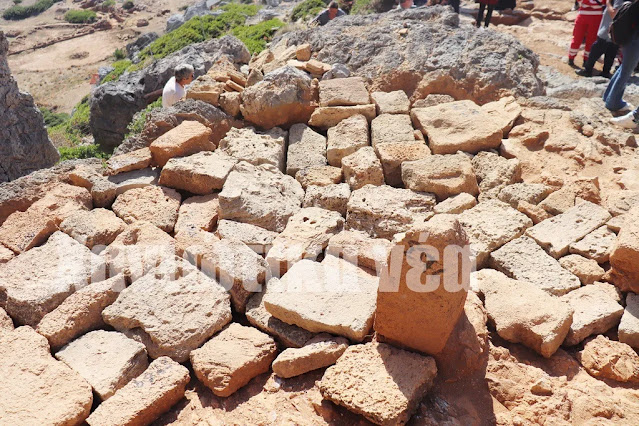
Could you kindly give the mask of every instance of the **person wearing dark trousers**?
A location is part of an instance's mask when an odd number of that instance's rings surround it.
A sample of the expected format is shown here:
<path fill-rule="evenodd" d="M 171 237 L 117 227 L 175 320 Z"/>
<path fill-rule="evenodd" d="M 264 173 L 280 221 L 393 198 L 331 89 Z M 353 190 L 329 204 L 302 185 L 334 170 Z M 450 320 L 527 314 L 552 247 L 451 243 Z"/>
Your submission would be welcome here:
<path fill-rule="evenodd" d="M 611 78 L 611 69 L 618 52 L 619 46 L 612 42 L 609 33 L 609 29 L 616 12 L 623 4 L 625 0 L 615 0 L 612 2 L 608 2 L 597 33 L 597 39 L 591 48 L 590 54 L 584 64 L 584 68 L 576 71 L 579 76 L 590 77 L 593 75 L 593 69 L 596 61 L 604 54 L 604 63 L 601 75 L 606 78 Z"/>
<path fill-rule="evenodd" d="M 479 28 L 481 27 L 481 23 L 484 17 L 484 12 L 486 12 L 485 25 L 486 29 L 489 25 L 490 21 L 492 17 L 492 14 L 496 4 L 498 3 L 498 0 L 475 0 L 480 4 L 479 9 L 476 21 L 476 27 Z"/>

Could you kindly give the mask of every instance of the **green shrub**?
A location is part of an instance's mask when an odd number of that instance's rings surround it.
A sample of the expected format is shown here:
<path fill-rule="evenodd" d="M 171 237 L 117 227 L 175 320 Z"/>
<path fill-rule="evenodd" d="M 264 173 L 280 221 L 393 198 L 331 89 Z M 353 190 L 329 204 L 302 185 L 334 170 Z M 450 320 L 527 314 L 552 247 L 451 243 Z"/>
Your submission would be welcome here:
<path fill-rule="evenodd" d="M 123 7 L 125 10 L 129 10 L 134 8 L 135 6 L 134 2 L 132 0 L 128 0 L 123 3 Z"/>
<path fill-rule="evenodd" d="M 76 24 L 81 24 L 94 22 L 97 18 L 96 12 L 89 10 L 70 10 L 65 14 L 64 19 L 68 22 Z"/>
<path fill-rule="evenodd" d="M 60 154 L 60 161 L 75 159 L 100 158 L 103 159 L 108 159 L 111 155 L 101 150 L 98 145 L 77 145 L 79 146 L 65 147 L 60 147 L 58 150 Z"/>
<path fill-rule="evenodd" d="M 301 19 L 305 19 L 309 17 L 313 18 L 323 10 L 326 8 L 327 4 L 324 0 L 305 0 L 294 7 L 291 13 L 291 21 L 295 22 Z"/>
<path fill-rule="evenodd" d="M 124 72 L 128 70 L 132 63 L 130 60 L 121 60 L 113 63 L 114 70 L 107 74 L 101 82 L 101 84 L 117 80 Z"/>
<path fill-rule="evenodd" d="M 90 125 L 90 111 L 89 98 L 87 94 L 81 101 L 74 109 L 68 123 L 68 131 L 76 134 L 79 136 L 86 136 L 91 134 Z"/>
<path fill-rule="evenodd" d="M 41 110 L 43 114 L 48 133 L 50 138 L 56 147 L 73 147 L 78 145 L 82 142 L 82 138 L 91 134 L 90 127 L 90 109 L 88 96 L 85 96 L 74 109 L 71 115 L 60 113 L 54 113 L 44 107 Z"/>
<path fill-rule="evenodd" d="M 39 0 L 32 5 L 28 6 L 24 6 L 17 4 L 9 8 L 4 11 L 2 17 L 7 20 L 19 20 L 38 15 L 43 12 L 47 10 L 60 0 Z"/>
<path fill-rule="evenodd" d="M 124 49 L 121 49 L 119 48 L 114 51 L 114 57 L 116 60 L 117 61 L 122 60 L 126 58 L 126 53 Z"/>
<path fill-rule="evenodd" d="M 18 5 L 22 3 L 23 0 L 13 0 L 14 5 Z"/>
<path fill-rule="evenodd" d="M 265 49 L 267 42 L 271 41 L 274 34 L 278 29 L 284 26 L 284 23 L 278 19 L 273 19 L 254 25 L 240 25 L 232 30 L 232 34 L 242 41 L 247 47 L 251 53 L 258 53 Z"/>
<path fill-rule="evenodd" d="M 107 0 L 100 5 L 104 8 L 110 8 L 115 6 L 115 0 Z"/>
<path fill-rule="evenodd" d="M 162 108 L 162 98 L 160 97 L 154 102 L 150 104 L 143 110 L 137 113 L 127 127 L 127 133 L 124 139 L 141 134 L 145 126 L 148 115 L 154 110 Z"/>
<path fill-rule="evenodd" d="M 63 113 L 56 113 L 47 108 L 42 107 L 40 110 L 43 115 L 45 126 L 49 128 L 59 126 L 67 122 L 70 118 L 69 114 Z"/>

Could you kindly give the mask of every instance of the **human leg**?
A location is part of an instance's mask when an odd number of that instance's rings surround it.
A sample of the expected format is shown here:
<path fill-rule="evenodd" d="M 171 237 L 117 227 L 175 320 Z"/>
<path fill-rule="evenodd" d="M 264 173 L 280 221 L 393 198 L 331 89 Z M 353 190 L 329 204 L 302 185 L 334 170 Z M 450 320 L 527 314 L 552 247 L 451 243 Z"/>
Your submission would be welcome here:
<path fill-rule="evenodd" d="M 583 40 L 585 36 L 586 26 L 586 22 L 583 15 L 578 15 L 575 21 L 573 32 L 572 40 L 570 45 L 569 54 L 569 61 L 574 61 Z"/>
<path fill-rule="evenodd" d="M 492 15 L 494 9 L 494 5 L 488 5 L 487 7 L 487 11 L 485 23 L 485 24 L 486 29 L 489 25 Z"/>
<path fill-rule="evenodd" d="M 623 60 L 621 66 L 617 69 L 606 90 L 604 100 L 608 109 L 612 111 L 616 111 L 623 108 L 627 105 L 623 98 L 626 85 L 639 61 L 639 36 L 635 36 L 631 41 L 621 48 L 623 55 Z"/>
<path fill-rule="evenodd" d="M 614 63 L 614 61 L 617 55 L 619 47 L 615 44 L 611 42 L 606 42 L 603 70 L 602 71 L 602 75 L 608 77 L 610 76 L 610 72 Z M 594 45 L 591 51 L 591 56 L 594 49 Z"/>
<path fill-rule="evenodd" d="M 483 19 L 485 9 L 486 5 L 484 3 L 480 3 L 479 9 L 476 21 L 476 26 L 479 28 Z"/>
<path fill-rule="evenodd" d="M 584 62 L 588 60 L 589 56 L 592 46 L 598 38 L 597 33 L 601 20 L 601 16 L 592 15 L 587 17 L 587 24 L 585 32 L 585 47 L 583 56 L 584 58 Z"/>

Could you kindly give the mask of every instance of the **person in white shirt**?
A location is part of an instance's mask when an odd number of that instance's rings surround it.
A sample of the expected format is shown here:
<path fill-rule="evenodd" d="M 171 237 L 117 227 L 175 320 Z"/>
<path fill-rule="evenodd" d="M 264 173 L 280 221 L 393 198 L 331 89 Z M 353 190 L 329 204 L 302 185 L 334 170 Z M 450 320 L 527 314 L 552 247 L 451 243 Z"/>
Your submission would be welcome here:
<path fill-rule="evenodd" d="M 162 106 L 165 108 L 170 107 L 185 97 L 186 93 L 185 87 L 193 81 L 194 75 L 194 67 L 188 64 L 180 64 L 175 68 L 174 75 L 166 84 L 163 90 L 162 97 Z"/>

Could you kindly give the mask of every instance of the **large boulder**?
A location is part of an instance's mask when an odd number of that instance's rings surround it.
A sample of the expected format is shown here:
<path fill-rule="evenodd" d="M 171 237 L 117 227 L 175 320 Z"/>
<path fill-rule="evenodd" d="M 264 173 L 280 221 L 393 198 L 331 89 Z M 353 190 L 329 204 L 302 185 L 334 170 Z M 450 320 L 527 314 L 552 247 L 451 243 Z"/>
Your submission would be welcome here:
<path fill-rule="evenodd" d="M 190 63 L 194 68 L 196 77 L 205 74 L 215 61 L 225 55 L 235 64 L 247 63 L 250 58 L 250 54 L 244 45 L 237 39 L 231 36 L 226 36 L 219 39 L 214 39 L 204 42 L 190 45 L 156 62 L 142 70 L 124 74 L 116 81 L 107 83 L 97 88 L 93 93 L 90 100 L 91 110 L 91 130 L 96 141 L 102 146 L 108 148 L 113 148 L 121 143 L 127 131 L 127 127 L 136 113 L 147 106 L 146 94 L 162 89 L 165 84 L 173 74 L 176 66 L 182 63 Z"/>
<path fill-rule="evenodd" d="M 59 154 L 49 139 L 46 131 L 41 113 L 35 106 L 33 99 L 28 93 L 20 92 L 16 82 L 11 75 L 7 61 L 7 55 L 9 44 L 3 32 L 0 30 L 0 124 L 0 141 L 0 182 L 10 181 L 39 169 L 53 166 L 59 159 Z"/>

